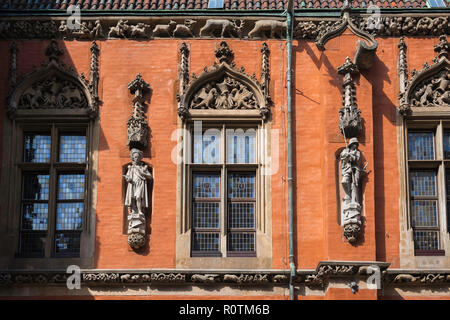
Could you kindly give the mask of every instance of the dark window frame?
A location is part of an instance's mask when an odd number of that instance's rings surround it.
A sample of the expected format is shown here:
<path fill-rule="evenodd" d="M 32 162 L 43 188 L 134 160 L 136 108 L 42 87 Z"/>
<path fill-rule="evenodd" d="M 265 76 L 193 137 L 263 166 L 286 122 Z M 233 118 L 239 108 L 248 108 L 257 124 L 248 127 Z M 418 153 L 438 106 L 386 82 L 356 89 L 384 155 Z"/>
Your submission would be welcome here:
<path fill-rule="evenodd" d="M 76 261 L 81 259 L 81 244 L 78 254 L 56 254 L 56 248 L 55 237 L 57 233 L 56 227 L 58 195 L 57 197 L 59 178 L 60 174 L 84 174 L 84 180 L 82 227 L 80 231 L 80 235 L 87 230 L 89 218 L 89 191 L 88 185 L 90 162 L 89 149 L 90 151 L 90 125 L 89 121 L 75 121 L 71 123 L 63 121 L 40 121 L 39 125 L 24 123 L 19 126 L 18 138 L 19 146 L 16 158 L 16 164 L 19 171 L 20 191 L 20 197 L 19 201 L 20 205 L 17 246 L 15 252 L 15 257 L 26 261 L 30 259 L 36 260 L 53 258 L 61 260 Z M 49 188 L 48 211 L 46 237 L 44 255 L 26 254 L 21 252 L 20 242 L 22 227 L 22 202 L 23 178 L 24 174 L 32 174 L 36 172 L 45 172 L 50 176 L 49 183 Z M 50 134 L 51 140 L 50 161 L 45 163 L 25 162 L 24 154 L 25 150 L 25 143 L 24 139 L 26 134 L 45 134 Z M 80 135 L 85 136 L 86 142 L 86 146 L 85 161 L 82 163 L 70 162 L 60 162 L 60 138 L 64 135 Z M 74 201 L 82 202 L 79 199 Z"/>
<path fill-rule="evenodd" d="M 190 191 L 188 198 L 190 202 L 189 206 L 189 218 L 191 222 L 191 246 L 190 251 L 191 257 L 257 257 L 257 239 L 256 232 L 257 228 L 258 192 L 258 157 L 257 134 L 255 136 L 254 153 L 255 163 L 227 163 L 227 130 L 240 128 L 245 130 L 254 129 L 256 133 L 258 132 L 258 125 L 252 124 L 218 123 L 214 123 L 202 124 L 202 133 L 209 129 L 218 129 L 220 132 L 220 159 L 219 163 L 193 163 L 194 149 L 194 128 L 192 127 L 190 131 L 191 136 L 189 158 L 189 177 Z M 193 226 L 193 211 L 192 207 L 194 202 L 193 193 L 193 176 L 198 173 L 211 173 L 213 172 L 219 173 L 221 189 L 220 194 L 220 220 L 224 226 L 219 225 L 219 252 L 197 251 L 193 251 L 193 234 L 196 230 Z M 228 172 L 236 172 L 253 174 L 255 178 L 255 198 L 249 201 L 255 203 L 254 218 L 254 227 L 250 230 L 239 229 L 238 232 L 250 232 L 254 234 L 254 251 L 229 251 L 228 239 L 230 231 L 228 219 L 229 219 L 228 208 L 229 201 L 228 194 Z M 221 245 L 221 238 L 225 238 L 225 248 L 222 252 Z"/>

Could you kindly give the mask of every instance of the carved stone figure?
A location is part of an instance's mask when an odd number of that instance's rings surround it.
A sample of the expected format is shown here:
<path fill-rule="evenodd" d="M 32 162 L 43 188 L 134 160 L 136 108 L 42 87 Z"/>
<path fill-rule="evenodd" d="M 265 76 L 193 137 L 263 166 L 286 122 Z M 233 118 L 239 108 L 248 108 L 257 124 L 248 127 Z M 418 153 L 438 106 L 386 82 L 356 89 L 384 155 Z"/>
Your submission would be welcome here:
<path fill-rule="evenodd" d="M 103 29 L 101 24 L 100 20 L 96 20 L 95 23 L 95 24 L 91 32 L 92 36 L 95 38 L 100 38 L 104 37 Z"/>
<path fill-rule="evenodd" d="M 178 24 L 176 25 L 174 30 L 173 31 L 173 36 L 176 37 L 184 37 L 189 36 L 194 37 L 192 30 L 197 21 L 189 19 L 184 20 L 184 24 Z"/>
<path fill-rule="evenodd" d="M 169 24 L 165 25 L 161 24 L 156 25 L 153 30 L 153 37 L 171 37 L 174 29 L 177 24 L 175 21 L 171 20 L 170 20 Z"/>
<path fill-rule="evenodd" d="M 443 70 L 436 75 L 431 78 L 425 80 L 419 85 L 415 89 L 411 95 L 411 105 L 415 107 L 440 106 L 445 106 L 450 104 L 450 98 L 449 94 L 450 86 L 450 75 L 448 70 Z"/>
<path fill-rule="evenodd" d="M 237 35 L 240 39 L 242 36 L 242 29 L 245 24 L 243 20 L 240 20 L 240 24 L 238 25 L 235 20 L 230 21 L 226 19 L 208 19 L 205 24 L 200 30 L 200 37 L 205 36 L 213 36 L 214 32 L 220 30 L 220 37 L 223 38 L 226 34 L 230 37 Z"/>
<path fill-rule="evenodd" d="M 27 89 L 23 93 L 19 100 L 18 108 L 23 109 L 46 108 L 56 108 L 60 109 L 65 108 L 86 108 L 88 104 L 85 96 L 79 87 L 70 81 L 64 80 L 56 76 L 52 76 L 43 80 L 38 81 L 33 84 Z"/>
<path fill-rule="evenodd" d="M 361 167 L 360 162 L 361 154 L 358 149 L 359 143 L 356 137 L 349 140 L 348 146 L 340 153 L 341 169 L 342 181 L 341 181 L 345 194 L 342 202 L 341 211 L 341 220 L 344 227 L 344 235 L 351 244 L 355 242 L 360 231 L 361 220 L 360 216 L 361 212 L 361 203 L 360 199 L 361 185 L 361 177 L 365 172 L 365 168 Z"/>
<path fill-rule="evenodd" d="M 260 20 L 255 23 L 255 24 L 254 28 L 248 33 L 249 38 L 262 37 L 265 35 L 265 32 L 270 32 L 270 38 L 281 37 L 283 32 L 286 28 L 286 21 L 270 20 Z"/>
<path fill-rule="evenodd" d="M 129 31 L 130 29 L 130 36 L 133 37 L 137 37 L 148 38 L 149 36 L 147 32 L 147 31 L 150 27 L 151 26 L 143 23 L 138 23 L 138 24 L 134 26 L 135 25 L 130 26 Z"/>
<path fill-rule="evenodd" d="M 108 32 L 108 37 L 117 37 L 124 38 L 126 37 L 126 33 L 129 29 L 130 27 L 128 24 L 128 20 L 124 21 L 125 20 L 120 19 L 115 27 L 111 27 L 109 33 Z"/>
<path fill-rule="evenodd" d="M 141 150 L 133 148 L 130 152 L 132 163 L 128 168 L 126 175 L 123 176 L 128 184 L 125 199 L 125 206 L 130 207 L 130 212 L 128 216 L 128 242 L 131 247 L 135 249 L 141 248 L 145 243 L 145 211 L 149 206 L 147 181 L 153 178 L 149 170 L 147 165 L 142 162 L 143 154 Z"/>
<path fill-rule="evenodd" d="M 219 83 L 213 82 L 208 83 L 195 94 L 190 107 L 193 109 L 255 109 L 257 106 L 256 100 L 253 93 L 248 88 L 246 85 L 225 75 Z"/>

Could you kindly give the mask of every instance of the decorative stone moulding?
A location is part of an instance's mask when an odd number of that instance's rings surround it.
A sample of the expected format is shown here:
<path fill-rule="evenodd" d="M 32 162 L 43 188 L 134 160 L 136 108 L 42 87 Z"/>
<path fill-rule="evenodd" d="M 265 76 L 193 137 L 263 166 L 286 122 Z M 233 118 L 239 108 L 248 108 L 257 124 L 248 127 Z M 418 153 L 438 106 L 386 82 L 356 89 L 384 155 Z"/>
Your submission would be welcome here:
<path fill-rule="evenodd" d="M 177 97 L 179 102 L 178 107 L 178 114 L 183 121 L 189 116 L 191 110 L 258 110 L 261 118 L 265 120 L 269 117 L 271 100 L 268 89 L 269 77 L 269 67 L 268 58 L 269 50 L 266 44 L 263 44 L 262 55 L 262 66 L 261 83 L 256 79 L 256 75 L 248 76 L 243 66 L 238 70 L 233 62 L 234 56 L 233 50 L 223 40 L 215 50 L 215 63 L 210 67 L 205 67 L 202 73 L 197 76 L 194 73 L 189 80 L 188 73 L 187 56 L 190 52 L 184 44 L 180 49 L 181 56 L 180 67 L 180 93 Z"/>
<path fill-rule="evenodd" d="M 3 18 L 0 22 L 0 38 L 7 39 L 54 39 L 79 40 L 110 39 L 132 39 L 147 40 L 157 38 L 225 38 L 252 39 L 283 39 L 286 27 L 284 20 L 265 19 L 255 20 L 251 19 L 213 18 L 188 17 L 184 18 L 172 16 L 167 23 L 167 18 L 160 19 L 140 17 L 114 18 L 83 18 L 77 30 L 68 28 L 65 19 L 31 19 L 14 17 Z M 294 37 L 298 39 L 317 40 L 323 35 L 327 35 L 322 42 L 317 43 L 321 46 L 325 44 L 329 36 L 333 37 L 340 34 L 348 28 L 354 33 L 364 39 L 369 49 L 373 43 L 370 37 L 377 36 L 437 36 L 450 33 L 450 25 L 448 21 L 448 16 L 428 16 L 422 13 L 414 16 L 383 15 L 374 21 L 372 14 L 361 14 L 357 16 L 345 15 L 346 10 L 350 13 L 350 8 L 345 6 L 343 15 L 339 20 L 333 19 L 318 19 L 304 17 L 295 19 Z M 366 54 L 361 46 L 362 54 Z M 371 56 L 370 49 L 367 54 Z"/>
<path fill-rule="evenodd" d="M 344 237 L 352 244 L 356 243 L 360 233 L 362 223 L 361 219 L 362 205 L 362 185 L 361 181 L 365 173 L 365 167 L 361 167 L 361 153 L 358 149 L 359 143 L 357 137 L 360 133 L 362 129 L 361 118 L 361 111 L 358 107 L 356 101 L 356 89 L 352 76 L 359 73 L 358 67 L 347 57 L 345 62 L 342 66 L 338 67 L 338 73 L 344 76 L 343 85 L 343 104 L 339 112 L 339 128 L 344 137 L 346 145 L 345 149 L 339 154 L 342 180 L 342 188 L 345 194 L 341 203 L 341 223 L 344 228 L 343 233 Z"/>
<path fill-rule="evenodd" d="M 450 75 L 449 44 L 445 35 L 439 37 L 439 43 L 433 47 L 437 55 L 433 60 L 431 65 L 425 62 L 421 71 L 412 70 L 411 77 L 408 81 L 407 75 L 406 56 L 405 54 L 406 46 L 401 39 L 399 46 L 399 64 L 400 86 L 399 102 L 400 102 L 399 112 L 405 115 L 409 113 L 412 107 L 425 107 L 429 108 L 436 107 L 450 107 Z"/>
<path fill-rule="evenodd" d="M 99 100 L 98 93 L 98 60 L 99 50 L 95 42 L 92 43 L 91 50 L 91 57 L 90 80 L 87 80 L 83 74 L 79 75 L 71 68 L 67 68 L 59 59 L 65 52 L 59 48 L 56 40 L 52 40 L 46 50 L 45 53 L 48 58 L 48 63 L 43 62 L 41 68 L 30 73 L 25 76 L 18 78 L 16 73 L 17 67 L 17 49 L 13 43 L 11 51 L 10 78 L 10 85 L 11 91 L 7 111 L 9 117 L 13 118 L 16 114 L 18 110 L 47 109 L 60 110 L 68 109 L 85 111 L 91 117 L 96 117 L 98 114 Z"/>
<path fill-rule="evenodd" d="M 358 45 L 354 60 L 360 69 L 368 69 L 372 66 L 374 57 L 378 46 L 378 43 L 373 36 L 357 27 L 352 21 L 350 17 L 351 10 L 351 6 L 346 0 L 345 2 L 342 11 L 341 19 L 319 33 L 316 40 L 317 47 L 321 50 L 325 50 L 325 44 L 330 40 L 342 34 L 345 30 L 349 29 L 354 34 L 363 39 L 364 41 L 358 40 Z"/>

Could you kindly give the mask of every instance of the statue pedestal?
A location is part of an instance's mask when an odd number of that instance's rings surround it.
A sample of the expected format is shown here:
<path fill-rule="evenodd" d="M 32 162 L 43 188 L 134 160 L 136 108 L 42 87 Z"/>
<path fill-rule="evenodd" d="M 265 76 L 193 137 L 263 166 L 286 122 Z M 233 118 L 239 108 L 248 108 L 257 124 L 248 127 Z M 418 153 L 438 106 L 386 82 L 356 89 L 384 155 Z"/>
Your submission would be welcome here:
<path fill-rule="evenodd" d="M 145 233 L 146 235 L 145 228 L 146 228 L 145 223 L 145 216 L 140 213 L 135 213 L 133 212 L 128 215 L 129 228 L 128 229 L 128 242 L 131 247 L 135 249 L 138 249 L 145 245 Z"/>
<path fill-rule="evenodd" d="M 358 236 L 360 232 L 361 222 L 361 206 L 357 203 L 344 201 L 342 204 L 341 219 L 342 224 L 344 227 L 344 235 L 349 242 L 352 243 L 356 242 Z"/>

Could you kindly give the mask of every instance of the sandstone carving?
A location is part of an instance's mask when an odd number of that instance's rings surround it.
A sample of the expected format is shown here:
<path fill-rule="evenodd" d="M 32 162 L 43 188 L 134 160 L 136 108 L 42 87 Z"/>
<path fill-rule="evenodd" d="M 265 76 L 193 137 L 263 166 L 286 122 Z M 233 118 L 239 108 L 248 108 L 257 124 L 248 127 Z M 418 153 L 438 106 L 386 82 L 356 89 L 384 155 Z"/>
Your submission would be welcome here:
<path fill-rule="evenodd" d="M 130 211 L 128 217 L 128 244 L 134 249 L 140 249 L 145 245 L 146 227 L 145 211 L 149 206 L 147 180 L 152 179 L 152 175 L 149 170 L 147 165 L 142 162 L 143 154 L 141 150 L 137 149 L 131 149 L 130 153 L 131 155 L 132 164 L 128 166 L 127 174 L 124 177 L 127 183 L 127 188 L 124 206 L 130 207 Z"/>
<path fill-rule="evenodd" d="M 173 31 L 175 27 L 177 24 L 175 21 L 171 20 L 170 20 L 169 24 L 165 25 L 161 24 L 157 24 L 154 28 L 152 34 L 153 32 L 153 37 L 170 37 L 173 35 Z"/>
<path fill-rule="evenodd" d="M 148 126 L 145 113 L 145 100 L 144 95 L 150 90 L 150 86 L 143 80 L 141 75 L 139 73 L 134 80 L 128 84 L 128 88 L 130 91 L 130 93 L 135 95 L 133 102 L 133 113 L 127 123 L 127 135 L 128 133 L 127 145 L 131 148 L 138 148 L 142 150 L 147 146 L 148 130 Z"/>
<path fill-rule="evenodd" d="M 176 25 L 172 35 L 175 37 L 185 37 L 189 36 L 194 37 L 192 30 L 194 26 L 197 22 L 195 20 L 187 19 L 184 22 L 184 24 L 178 24 Z"/>
<path fill-rule="evenodd" d="M 269 113 L 270 97 L 268 90 L 269 72 L 268 55 L 269 51 L 267 45 L 262 49 L 262 67 L 261 84 L 256 79 L 256 75 L 249 76 L 242 67 L 238 71 L 235 67 L 233 60 L 234 56 L 233 52 L 223 40 L 215 51 L 216 60 L 213 66 L 204 68 L 204 70 L 198 77 L 193 74 L 190 80 L 187 75 L 187 56 L 189 52 L 186 46 L 181 46 L 180 51 L 181 55 L 180 68 L 180 92 L 177 98 L 179 103 L 178 114 L 184 120 L 189 114 L 189 109 L 244 110 L 259 109 L 262 118 L 266 119 Z"/>
<path fill-rule="evenodd" d="M 220 37 L 222 38 L 227 35 L 230 37 L 234 37 L 235 35 L 240 38 L 242 37 L 242 30 L 245 24 L 244 20 L 240 20 L 238 25 L 235 19 L 231 21 L 226 19 L 208 19 L 205 24 L 200 30 L 200 37 L 205 36 L 214 36 L 215 31 L 220 31 Z"/>
<path fill-rule="evenodd" d="M 358 67 L 347 57 L 345 63 L 338 68 L 338 73 L 344 75 L 343 86 L 343 104 L 339 112 L 339 127 L 341 132 L 345 138 L 349 138 L 356 137 L 360 132 L 362 128 L 360 113 L 361 113 L 356 102 L 356 89 L 353 80 L 352 75 L 359 73 Z"/>
<path fill-rule="evenodd" d="M 266 32 L 270 32 L 270 38 L 273 38 L 282 37 L 283 33 L 283 32 L 286 28 L 286 21 L 270 20 L 260 20 L 255 23 L 255 24 L 254 28 L 248 33 L 248 38 L 262 37 L 266 36 Z"/>

